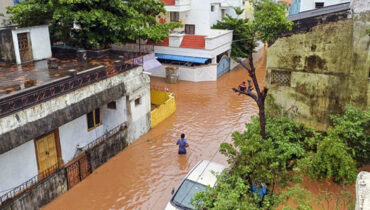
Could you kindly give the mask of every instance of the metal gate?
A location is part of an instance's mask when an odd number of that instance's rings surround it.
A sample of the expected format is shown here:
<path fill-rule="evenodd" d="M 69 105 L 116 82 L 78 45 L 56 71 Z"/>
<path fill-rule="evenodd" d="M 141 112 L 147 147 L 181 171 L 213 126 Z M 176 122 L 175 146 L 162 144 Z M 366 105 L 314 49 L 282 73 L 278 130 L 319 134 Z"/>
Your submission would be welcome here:
<path fill-rule="evenodd" d="M 17 33 L 18 44 L 20 57 L 21 63 L 24 63 L 29 62 L 33 60 L 31 43 L 29 39 L 29 33 L 19 33 L 18 35 Z"/>
<path fill-rule="evenodd" d="M 221 77 L 224 74 L 230 70 L 230 58 L 226 56 L 223 56 L 220 61 L 217 67 L 217 78 Z"/>
<path fill-rule="evenodd" d="M 69 188 L 71 188 L 87 177 L 91 172 L 91 167 L 89 162 L 87 158 L 85 153 L 84 153 L 78 157 L 74 160 L 69 163 L 66 167 L 68 180 L 68 184 Z"/>

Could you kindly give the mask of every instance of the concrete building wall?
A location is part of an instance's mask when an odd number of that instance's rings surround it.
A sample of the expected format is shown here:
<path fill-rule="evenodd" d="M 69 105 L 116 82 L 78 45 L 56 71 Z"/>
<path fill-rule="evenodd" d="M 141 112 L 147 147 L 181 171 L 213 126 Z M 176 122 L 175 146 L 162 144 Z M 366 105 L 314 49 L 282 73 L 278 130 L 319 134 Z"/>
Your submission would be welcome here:
<path fill-rule="evenodd" d="M 211 18 L 210 20 L 211 14 L 211 7 L 210 0 L 202 0 L 200 4 L 198 0 L 194 0 L 191 2 L 191 9 L 188 13 L 188 16 L 185 23 L 188 24 L 194 24 L 195 26 L 195 34 L 200 35 L 208 35 L 211 27 Z"/>
<path fill-rule="evenodd" d="M 311 10 L 315 9 L 315 3 L 318 2 L 322 2 L 324 3 L 324 7 L 333 5 L 343 3 L 350 2 L 350 0 L 301 0 L 300 5 L 300 12 L 307 11 L 307 10 Z"/>
<path fill-rule="evenodd" d="M 48 133 L 69 122 L 76 119 L 98 107 L 102 106 L 125 95 L 129 95 L 133 94 L 141 87 L 149 87 L 149 77 L 142 73 L 142 66 L 114 76 L 81 88 L 69 93 L 44 102 L 2 118 L 0 121 L 0 154 L 9 150 L 41 135 Z"/>
<path fill-rule="evenodd" d="M 7 193 L 9 188 L 11 189 L 25 182 L 34 176 L 38 175 L 38 169 L 36 157 L 34 141 L 32 140 L 17 147 L 12 150 L 2 154 L 0 154 L 0 168 L 1 166 L 0 173 L 0 196 Z"/>
<path fill-rule="evenodd" d="M 184 48 L 170 47 L 158 46 L 154 46 L 154 49 L 155 53 L 159 53 L 175 55 L 196 57 L 209 58 L 211 59 L 222 53 L 227 51 L 231 49 L 231 45 L 230 42 L 227 42 L 223 45 L 211 50 L 203 49 Z"/>
<path fill-rule="evenodd" d="M 289 36 L 280 38 L 268 48 L 267 63 L 267 71 L 266 84 L 269 88 L 268 97 L 266 103 L 266 110 L 274 115 L 290 114 L 297 115 L 297 120 L 317 129 L 324 129 L 330 124 L 329 115 L 342 113 L 348 104 L 352 104 L 365 109 L 368 105 L 367 93 L 370 64 L 369 50 L 370 38 L 365 32 L 365 28 L 369 26 L 370 19 L 369 10 L 359 14 L 353 13 L 353 18 L 334 22 L 328 22 L 312 27 L 309 32 L 304 33 L 300 32 L 294 34 L 294 32 Z M 277 80 L 285 80 L 285 84 L 280 84 Z"/>
<path fill-rule="evenodd" d="M 3 61 L 9 63 L 15 63 L 16 61 L 15 53 L 14 48 L 13 40 L 12 35 L 11 28 L 3 28 L 5 29 L 0 29 L 0 61 Z"/>
<path fill-rule="evenodd" d="M 0 13 L 4 15 L 5 16 L 0 16 L 0 27 L 4 26 L 3 21 L 5 21 L 9 19 L 10 17 L 11 16 L 6 13 L 6 7 L 12 6 L 14 5 L 14 1 L 12 0 L 0 0 Z"/>
<path fill-rule="evenodd" d="M 48 25 L 43 25 L 41 26 L 37 26 L 22 28 L 16 29 L 12 31 L 13 40 L 16 58 L 17 63 L 20 64 L 21 60 L 19 50 L 17 34 L 20 33 L 29 33 L 32 47 L 33 60 L 40 60 L 52 57 L 50 38 Z"/>
<path fill-rule="evenodd" d="M 150 130 L 150 116 L 151 106 L 150 91 L 150 87 L 144 87 L 134 92 L 136 93 L 129 96 L 127 101 L 128 113 L 128 122 L 129 120 L 128 129 L 128 143 L 131 143 L 138 138 Z"/>
<path fill-rule="evenodd" d="M 3 206 L 2 204 L 0 207 L 3 210 L 28 210 L 32 209 L 34 210 L 39 209 L 60 195 L 68 190 L 67 182 L 66 169 L 62 169 L 58 170 L 54 174 L 41 180 L 37 185 L 32 186 L 32 188 L 28 189 L 24 192 L 16 196 L 15 198 L 5 202 Z"/>
<path fill-rule="evenodd" d="M 227 30 L 218 30 L 215 29 L 211 30 L 211 35 L 210 33 L 211 38 L 206 37 L 205 40 L 205 49 L 209 50 L 213 50 L 226 44 L 227 45 L 231 45 L 233 37 L 233 33 L 231 30 L 226 33 L 224 32 Z"/>
<path fill-rule="evenodd" d="M 102 111 L 102 125 L 99 126 L 89 131 L 87 124 L 87 116 L 86 114 L 72 121 L 67 123 L 59 128 L 59 133 L 61 146 L 62 156 L 64 163 L 66 163 L 73 159 L 77 153 L 78 144 L 81 147 L 85 146 L 96 139 L 102 136 L 107 132 L 123 123 L 127 121 L 126 106 L 126 100 L 124 96 L 116 101 L 116 110 L 108 109 L 106 105 L 99 107 Z"/>
<path fill-rule="evenodd" d="M 217 79 L 217 64 L 211 64 L 207 65 L 203 65 L 194 67 L 180 66 L 175 66 L 179 68 L 179 75 L 178 79 L 180 80 L 196 82 L 207 81 L 216 81 Z M 152 76 L 165 78 L 166 77 L 166 73 L 165 69 L 163 70 L 159 70 L 152 73 Z"/>

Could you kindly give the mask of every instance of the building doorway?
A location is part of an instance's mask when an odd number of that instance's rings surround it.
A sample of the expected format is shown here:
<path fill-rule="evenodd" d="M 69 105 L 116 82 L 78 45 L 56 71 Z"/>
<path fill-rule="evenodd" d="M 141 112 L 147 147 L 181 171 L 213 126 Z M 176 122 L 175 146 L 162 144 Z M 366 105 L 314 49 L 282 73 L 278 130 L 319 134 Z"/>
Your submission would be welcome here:
<path fill-rule="evenodd" d="M 61 160 L 60 145 L 57 131 L 50 133 L 36 140 L 35 141 L 36 154 L 37 158 L 38 167 L 38 171 L 41 177 L 38 178 L 42 178 L 46 176 L 54 170 L 59 167 Z"/>
<path fill-rule="evenodd" d="M 19 33 L 17 34 L 19 51 L 21 63 L 25 63 L 33 61 L 32 49 L 30 40 L 29 33 Z"/>

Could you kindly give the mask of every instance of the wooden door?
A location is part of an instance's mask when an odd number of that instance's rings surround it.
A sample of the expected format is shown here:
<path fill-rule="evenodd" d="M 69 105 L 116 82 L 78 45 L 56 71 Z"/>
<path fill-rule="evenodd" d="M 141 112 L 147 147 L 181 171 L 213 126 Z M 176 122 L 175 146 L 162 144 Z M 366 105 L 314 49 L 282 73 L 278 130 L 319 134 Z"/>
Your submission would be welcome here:
<path fill-rule="evenodd" d="M 37 140 L 36 139 L 35 145 L 36 143 L 36 148 L 38 164 L 39 173 L 42 174 L 46 174 L 48 173 L 48 169 L 53 168 L 57 168 L 58 162 L 57 144 L 56 143 L 55 133 L 53 132 Z"/>
<path fill-rule="evenodd" d="M 19 51 L 21 62 L 22 63 L 24 63 L 29 62 L 33 60 L 32 50 L 31 43 L 29 37 L 29 33 L 19 33 L 18 35 L 17 33 Z"/>

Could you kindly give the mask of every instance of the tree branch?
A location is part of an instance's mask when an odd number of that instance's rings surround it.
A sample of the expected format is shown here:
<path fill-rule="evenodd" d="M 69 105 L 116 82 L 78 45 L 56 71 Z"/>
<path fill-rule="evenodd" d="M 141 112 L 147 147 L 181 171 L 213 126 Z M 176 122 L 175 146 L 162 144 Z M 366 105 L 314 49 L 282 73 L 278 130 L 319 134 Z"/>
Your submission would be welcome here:
<path fill-rule="evenodd" d="M 240 59 L 238 59 L 239 64 L 243 66 L 249 73 L 251 73 L 251 69 Z"/>
<path fill-rule="evenodd" d="M 246 95 L 252 98 L 257 102 L 257 96 L 249 90 L 245 91 L 242 91 L 236 88 L 231 89 L 235 92 L 239 92 L 238 93 Z"/>

